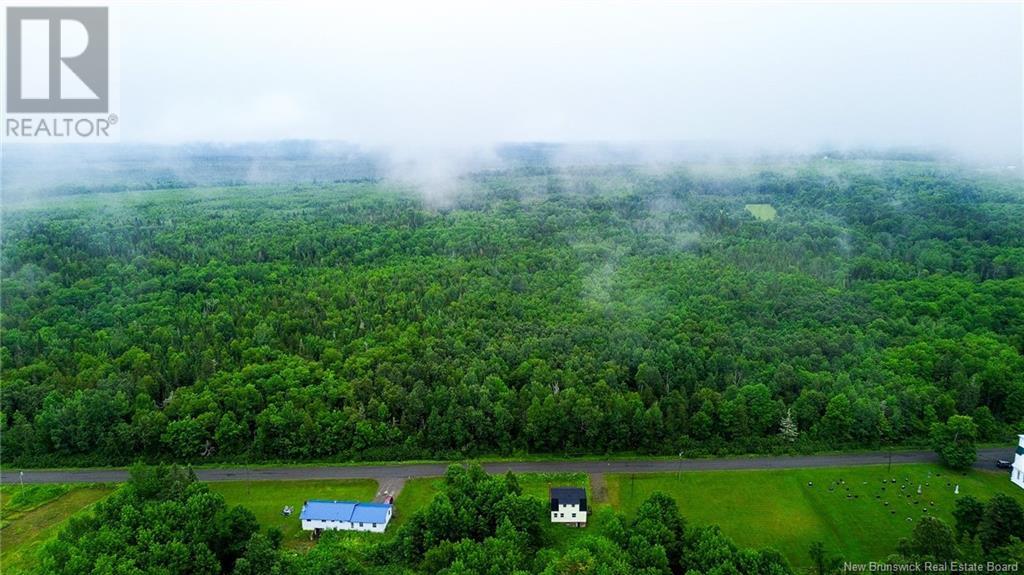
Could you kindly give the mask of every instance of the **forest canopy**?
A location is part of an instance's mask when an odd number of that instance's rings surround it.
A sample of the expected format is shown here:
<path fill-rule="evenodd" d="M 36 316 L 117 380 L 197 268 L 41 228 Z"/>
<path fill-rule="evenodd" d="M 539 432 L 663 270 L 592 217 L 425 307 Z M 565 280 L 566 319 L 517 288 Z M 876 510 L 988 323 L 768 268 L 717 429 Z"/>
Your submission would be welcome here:
<path fill-rule="evenodd" d="M 1007 440 L 1024 425 L 1024 197 L 1020 181 L 926 162 L 818 161 L 757 167 L 692 166 L 658 171 L 630 167 L 530 168 L 475 174 L 442 198 L 384 182 L 227 187 L 81 195 L 4 208 L 0 436 L 6 462 L 24 465 L 124 463 L 137 457 L 189 461 L 400 459 L 534 453 L 735 453 L 927 444 L 932 425 L 968 415 L 980 441 Z M 770 205 L 775 219 L 754 217 L 747 205 Z"/>

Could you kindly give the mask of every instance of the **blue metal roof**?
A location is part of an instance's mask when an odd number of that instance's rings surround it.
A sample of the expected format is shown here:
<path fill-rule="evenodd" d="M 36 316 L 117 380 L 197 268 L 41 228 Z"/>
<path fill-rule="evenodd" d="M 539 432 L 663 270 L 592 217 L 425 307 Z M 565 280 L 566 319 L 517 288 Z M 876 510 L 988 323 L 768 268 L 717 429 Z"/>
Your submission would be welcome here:
<path fill-rule="evenodd" d="M 356 503 L 355 502 L 341 501 L 310 500 L 303 507 L 300 516 L 300 520 L 320 520 L 343 521 L 349 521 Z"/>
<path fill-rule="evenodd" d="M 300 514 L 300 520 L 343 521 L 370 523 L 385 523 L 387 519 L 387 513 L 392 505 L 381 503 L 366 503 L 345 501 L 310 500 L 305 503 Z"/>
<path fill-rule="evenodd" d="M 355 508 L 353 512 L 351 521 L 355 523 L 383 523 L 387 522 L 387 514 L 391 506 L 390 504 L 360 503 Z"/>

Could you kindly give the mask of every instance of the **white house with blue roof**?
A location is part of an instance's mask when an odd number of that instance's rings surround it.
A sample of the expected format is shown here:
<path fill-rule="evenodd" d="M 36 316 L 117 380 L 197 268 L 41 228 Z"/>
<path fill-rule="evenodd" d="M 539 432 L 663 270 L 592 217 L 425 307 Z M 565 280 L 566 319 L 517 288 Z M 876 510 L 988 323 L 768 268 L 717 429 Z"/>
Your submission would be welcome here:
<path fill-rule="evenodd" d="M 300 513 L 300 519 L 303 530 L 312 531 L 317 534 L 323 530 L 344 530 L 357 531 L 384 532 L 393 514 L 392 504 L 386 503 L 371 503 L 343 501 L 311 500 L 305 502 Z"/>

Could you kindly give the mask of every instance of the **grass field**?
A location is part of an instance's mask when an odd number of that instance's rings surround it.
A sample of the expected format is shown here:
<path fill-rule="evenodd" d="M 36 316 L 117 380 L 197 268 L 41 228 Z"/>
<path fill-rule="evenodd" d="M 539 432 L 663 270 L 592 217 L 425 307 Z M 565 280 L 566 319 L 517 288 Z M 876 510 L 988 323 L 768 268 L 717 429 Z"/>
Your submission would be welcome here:
<path fill-rule="evenodd" d="M 72 490 L 75 486 L 68 484 L 21 485 L 15 484 L 0 485 L 0 526 L 5 526 L 11 520 L 19 514 L 39 506 L 63 495 Z"/>
<path fill-rule="evenodd" d="M 369 479 L 347 480 L 317 480 L 240 482 L 214 482 L 209 484 L 212 490 L 223 495 L 229 506 L 242 505 L 252 511 L 263 527 L 276 527 L 284 533 L 283 546 L 295 550 L 306 549 L 312 545 L 308 535 L 301 530 L 299 516 L 304 500 L 315 499 L 372 501 L 377 490 L 377 482 Z M 294 507 L 294 513 L 289 517 L 282 516 L 281 511 L 286 504 Z"/>
<path fill-rule="evenodd" d="M 83 511 L 112 492 L 114 487 L 102 486 L 43 485 L 22 487 L 15 485 L 5 485 L 0 490 L 0 515 L 3 527 L 0 531 L 0 572 L 6 575 L 24 573 L 36 563 L 36 553 L 43 544 L 57 535 L 60 526 L 72 516 Z"/>
<path fill-rule="evenodd" d="M 608 503 L 591 503 L 590 525 L 584 530 L 549 524 L 545 528 L 554 547 L 564 549 L 580 536 L 600 530 L 600 510 L 612 508 L 632 516 L 641 502 L 657 490 L 676 498 L 681 512 L 692 525 L 716 524 L 740 546 L 774 547 L 782 552 L 796 569 L 808 566 L 807 547 L 819 539 L 832 551 L 854 561 L 878 560 L 893 552 L 899 539 L 908 535 L 923 514 L 935 515 L 952 524 L 951 511 L 955 502 L 954 485 L 960 484 L 960 494 L 987 499 L 996 493 L 1006 493 L 1024 502 L 1024 492 L 1008 482 L 1006 474 L 972 471 L 963 476 L 933 465 L 899 465 L 887 473 L 885 466 L 831 468 L 605 475 Z M 3 573 L 19 573 L 34 563 L 36 549 L 56 534 L 60 524 L 111 492 L 111 486 L 31 486 L 19 494 L 15 485 L 0 488 L 0 509 L 4 523 L 0 561 Z M 313 544 L 301 529 L 298 516 L 303 501 L 310 499 L 372 500 L 378 486 L 374 480 L 302 480 L 298 481 L 233 482 L 210 483 L 211 489 L 224 495 L 229 505 L 239 504 L 251 509 L 262 526 L 281 529 L 286 548 L 302 552 Z M 437 492 L 440 477 L 408 480 L 397 499 L 394 518 L 384 537 L 392 537 L 411 515 L 426 506 Z M 567 474 L 518 474 L 524 493 L 545 500 L 550 486 L 582 486 L 590 490 L 589 479 L 584 473 Z M 377 534 L 347 533 L 340 536 L 379 539 Z M 286 518 L 280 514 L 285 504 L 295 507 L 295 514 Z"/>
<path fill-rule="evenodd" d="M 590 488 L 588 476 L 584 473 L 571 473 L 539 474 L 528 473 L 516 475 L 524 495 L 530 495 L 547 501 L 549 487 L 582 487 L 586 489 L 589 497 Z"/>
<path fill-rule="evenodd" d="M 777 212 L 771 204 L 746 204 L 745 208 L 755 219 L 762 221 L 769 221 L 774 220 L 777 216 Z"/>
<path fill-rule="evenodd" d="M 974 471 L 962 475 L 931 465 L 901 465 L 887 473 L 886 466 L 776 470 L 720 471 L 607 476 L 609 501 L 629 516 L 652 491 L 663 491 L 677 500 L 681 512 L 692 525 L 717 524 L 725 534 L 742 546 L 776 548 L 786 556 L 794 567 L 808 566 L 807 550 L 812 541 L 822 540 L 829 549 L 855 561 L 878 560 L 893 552 L 899 539 L 910 534 L 916 522 L 925 514 L 934 515 L 952 524 L 951 512 L 955 503 L 954 486 L 960 484 L 960 495 L 973 495 L 984 500 L 1001 491 L 1024 501 L 1024 492 L 1010 483 L 1006 474 Z M 881 482 L 885 478 L 898 480 L 896 484 Z M 923 494 L 916 494 L 920 484 Z"/>
<path fill-rule="evenodd" d="M 437 491 L 440 478 L 417 478 L 407 480 L 402 490 L 396 499 L 393 517 L 387 528 L 385 534 L 389 536 L 394 534 L 416 511 L 427 506 Z"/>

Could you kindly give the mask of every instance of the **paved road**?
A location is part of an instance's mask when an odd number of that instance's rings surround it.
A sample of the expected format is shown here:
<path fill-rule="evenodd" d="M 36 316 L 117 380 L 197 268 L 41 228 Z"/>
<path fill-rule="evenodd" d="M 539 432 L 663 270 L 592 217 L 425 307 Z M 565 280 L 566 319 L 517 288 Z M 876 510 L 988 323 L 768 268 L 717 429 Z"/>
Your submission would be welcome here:
<path fill-rule="evenodd" d="M 639 473 L 677 471 L 798 468 L 887 464 L 890 455 L 884 452 L 831 455 L 787 456 L 735 458 L 668 460 L 621 460 L 599 461 L 578 460 L 488 463 L 483 466 L 489 473 L 529 472 Z M 239 468 L 213 468 L 196 470 L 198 477 L 205 481 L 249 480 L 254 481 L 279 480 L 367 478 L 382 480 L 390 479 L 441 476 L 449 464 L 395 464 L 380 465 L 318 466 L 314 467 L 294 466 Z M 23 483 L 122 482 L 128 477 L 125 469 L 80 469 L 76 470 L 24 470 Z M 1013 448 L 979 449 L 976 467 L 995 470 L 995 459 L 1013 459 Z M 919 451 L 915 452 L 895 452 L 891 454 L 892 464 L 937 462 L 933 452 Z M 0 483 L 14 483 L 19 481 L 19 469 L 6 469 L 0 475 Z"/>

